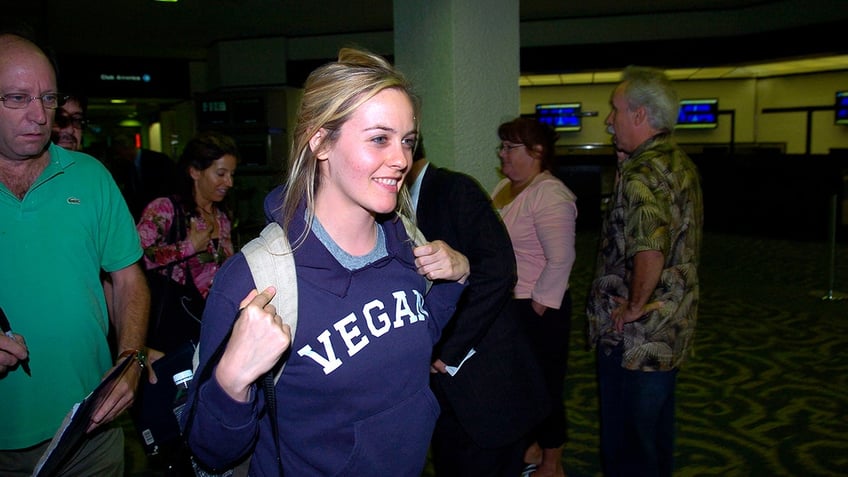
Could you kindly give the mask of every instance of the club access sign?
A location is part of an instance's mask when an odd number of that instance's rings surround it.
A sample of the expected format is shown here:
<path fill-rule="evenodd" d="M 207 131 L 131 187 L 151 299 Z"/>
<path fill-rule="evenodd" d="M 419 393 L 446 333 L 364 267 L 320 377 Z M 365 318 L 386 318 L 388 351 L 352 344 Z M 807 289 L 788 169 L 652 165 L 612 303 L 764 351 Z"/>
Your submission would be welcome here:
<path fill-rule="evenodd" d="M 152 79 L 151 75 L 146 73 L 138 75 L 112 74 L 100 73 L 100 81 L 118 81 L 137 82 L 150 83 Z"/>
<path fill-rule="evenodd" d="M 176 59 L 86 57 L 73 59 L 61 64 L 59 68 L 63 91 L 72 91 L 90 96 L 107 97 L 166 98 L 190 98 L 190 78 L 188 61 Z"/>

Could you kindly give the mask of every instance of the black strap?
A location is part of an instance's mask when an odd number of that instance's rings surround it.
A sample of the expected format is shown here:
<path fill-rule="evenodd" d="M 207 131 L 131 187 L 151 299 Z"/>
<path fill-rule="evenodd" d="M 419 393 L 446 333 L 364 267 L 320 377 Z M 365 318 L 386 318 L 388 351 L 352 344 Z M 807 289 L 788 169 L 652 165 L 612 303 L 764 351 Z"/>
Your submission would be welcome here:
<path fill-rule="evenodd" d="M 281 454 L 279 438 L 275 389 L 275 373 L 273 369 L 265 374 L 260 382 L 266 399 L 266 403 L 267 413 L 269 417 L 274 441 L 278 471 L 278 475 L 282 477 L 284 474 L 281 458 Z"/>
<path fill-rule="evenodd" d="M 180 203 L 173 197 L 168 197 L 174 210 L 174 218 L 170 226 L 166 239 L 165 244 L 176 244 L 186 238 L 186 215 Z M 201 252 L 196 250 L 195 254 L 183 257 L 181 259 L 173 261 L 167 264 L 148 269 L 147 271 L 158 271 L 167 268 L 169 278 L 175 265 L 185 262 Z M 191 279 L 190 274 L 186 273 L 187 279 Z"/>
<path fill-rule="evenodd" d="M 147 273 L 159 273 L 160 270 L 167 269 L 164 275 L 167 279 L 163 283 L 160 296 L 164 298 L 167 294 L 174 268 L 179 264 L 183 264 L 185 281 L 187 286 L 196 287 L 190 270 L 187 261 L 199 253 L 200 252 L 190 255 L 161 266 L 152 268 L 146 270 Z M 176 244 L 185 237 L 185 232 L 186 216 L 180 203 L 174 197 L 168 196 L 174 211 L 174 217 L 167 235 L 165 244 Z M 152 329 L 154 333 L 158 331 L 164 311 L 166 300 L 161 299 L 157 310 L 150 310 L 156 314 Z"/>
<path fill-rule="evenodd" d="M 189 430 L 192 426 L 196 410 L 198 397 L 200 392 L 200 385 L 209 379 L 215 364 L 219 361 L 224 351 L 232 333 L 232 326 L 230 330 L 210 357 L 205 366 L 197 368 L 192 383 L 196 388 L 194 393 L 191 407 L 186 420 L 185 430 Z"/>

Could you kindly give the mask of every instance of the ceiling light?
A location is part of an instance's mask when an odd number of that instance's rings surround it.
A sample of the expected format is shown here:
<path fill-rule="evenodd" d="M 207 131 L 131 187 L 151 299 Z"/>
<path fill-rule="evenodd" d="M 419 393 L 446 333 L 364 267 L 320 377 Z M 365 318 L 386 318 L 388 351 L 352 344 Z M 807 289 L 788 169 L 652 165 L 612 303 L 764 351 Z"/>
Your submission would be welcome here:
<path fill-rule="evenodd" d="M 593 83 L 615 83 L 621 80 L 621 72 L 594 72 L 593 75 Z"/>
<path fill-rule="evenodd" d="M 723 66 L 713 67 L 701 68 L 691 75 L 689 79 L 716 79 L 721 78 L 731 73 L 734 69 L 733 67 Z"/>
<path fill-rule="evenodd" d="M 591 83 L 593 74 L 590 72 L 586 73 L 582 73 L 566 74 L 559 75 L 561 76 L 561 82 L 564 84 L 580 84 Z"/>
<path fill-rule="evenodd" d="M 700 69 L 696 68 L 685 68 L 681 69 L 670 69 L 665 71 L 668 78 L 674 81 L 677 80 L 684 80 L 689 79 Z"/>
<path fill-rule="evenodd" d="M 837 55 L 828 57 L 812 58 L 737 66 L 725 66 L 694 68 L 668 69 L 666 73 L 670 79 L 675 81 L 692 80 L 710 80 L 732 78 L 760 78 L 808 73 L 848 70 L 848 55 Z M 524 86 L 615 83 L 619 81 L 621 72 L 585 72 L 559 75 L 558 82 L 555 75 L 522 75 L 519 80 L 519 86 Z"/>

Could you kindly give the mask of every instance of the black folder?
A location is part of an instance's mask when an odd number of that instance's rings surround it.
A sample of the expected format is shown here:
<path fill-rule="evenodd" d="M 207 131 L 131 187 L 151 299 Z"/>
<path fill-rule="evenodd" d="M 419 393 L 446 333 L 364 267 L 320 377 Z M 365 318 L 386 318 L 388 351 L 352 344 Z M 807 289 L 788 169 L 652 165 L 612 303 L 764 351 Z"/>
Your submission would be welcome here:
<path fill-rule="evenodd" d="M 50 445 L 40 459 L 35 469 L 33 477 L 48 477 L 57 474 L 67 461 L 82 444 L 85 438 L 94 413 L 111 392 L 120 377 L 137 357 L 132 355 L 127 357 L 117 365 L 109 375 L 86 397 L 73 407 L 54 436 Z"/>

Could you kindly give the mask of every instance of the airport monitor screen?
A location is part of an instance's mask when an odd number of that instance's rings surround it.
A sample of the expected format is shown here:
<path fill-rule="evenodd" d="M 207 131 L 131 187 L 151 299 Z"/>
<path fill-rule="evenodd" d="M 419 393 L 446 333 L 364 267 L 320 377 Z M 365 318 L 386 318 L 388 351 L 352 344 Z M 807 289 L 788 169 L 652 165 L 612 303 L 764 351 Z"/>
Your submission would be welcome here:
<path fill-rule="evenodd" d="M 560 103 L 556 104 L 536 104 L 536 119 L 540 122 L 548 125 L 554 128 L 558 132 L 573 132 L 581 130 L 581 103 Z"/>
<path fill-rule="evenodd" d="M 840 91 L 836 93 L 835 116 L 835 123 L 842 125 L 848 125 L 848 91 Z"/>
<path fill-rule="evenodd" d="M 717 128 L 718 120 L 718 99 L 691 99 L 681 100 L 676 128 L 693 129 Z"/>

